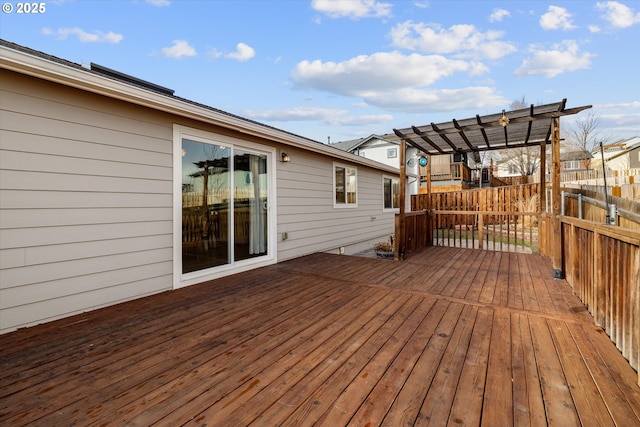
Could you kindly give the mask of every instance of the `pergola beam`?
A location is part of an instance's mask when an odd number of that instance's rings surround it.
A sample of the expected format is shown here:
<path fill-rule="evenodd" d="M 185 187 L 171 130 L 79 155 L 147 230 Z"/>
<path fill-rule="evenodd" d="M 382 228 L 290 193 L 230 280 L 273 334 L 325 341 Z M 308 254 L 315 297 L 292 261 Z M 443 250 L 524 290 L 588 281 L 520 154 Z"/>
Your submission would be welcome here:
<path fill-rule="evenodd" d="M 477 113 L 476 116 L 476 120 L 479 126 L 480 124 L 481 128 L 480 130 L 484 140 L 486 147 L 491 147 L 488 137 L 484 128 L 483 125 L 482 121 L 479 115 Z"/>
<path fill-rule="evenodd" d="M 447 136 L 447 132 L 439 129 L 436 124 L 432 122 L 431 125 L 432 128 L 436 133 L 438 135 L 451 147 L 454 152 L 458 153 L 459 149 L 455 146 Z"/>
<path fill-rule="evenodd" d="M 442 154 L 446 153 L 438 146 L 432 141 L 416 127 L 412 127 L 412 130 L 418 135 L 426 142 L 435 149 Z"/>

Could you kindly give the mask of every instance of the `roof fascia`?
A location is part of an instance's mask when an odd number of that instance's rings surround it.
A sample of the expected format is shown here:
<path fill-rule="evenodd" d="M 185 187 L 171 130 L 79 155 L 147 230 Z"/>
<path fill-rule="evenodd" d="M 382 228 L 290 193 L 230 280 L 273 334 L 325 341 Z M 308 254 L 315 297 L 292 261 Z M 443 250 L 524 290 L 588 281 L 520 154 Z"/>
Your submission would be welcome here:
<path fill-rule="evenodd" d="M 219 112 L 130 85 L 60 63 L 5 47 L 0 45 L 0 67 L 8 70 L 123 101 L 179 116 L 233 130 L 238 132 L 345 161 L 359 164 L 389 173 L 398 174 L 399 170 L 384 164 L 367 159 L 315 141 L 273 128 Z"/>

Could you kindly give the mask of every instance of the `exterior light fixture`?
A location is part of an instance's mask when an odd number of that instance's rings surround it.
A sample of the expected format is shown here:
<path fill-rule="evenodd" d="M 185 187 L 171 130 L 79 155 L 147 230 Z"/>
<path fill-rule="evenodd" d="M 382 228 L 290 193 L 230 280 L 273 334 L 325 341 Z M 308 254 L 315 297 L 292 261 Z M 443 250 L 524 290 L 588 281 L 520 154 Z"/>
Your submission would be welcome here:
<path fill-rule="evenodd" d="M 284 152 L 282 152 L 281 155 L 281 161 L 284 162 L 290 162 L 290 157 L 288 153 Z"/>
<path fill-rule="evenodd" d="M 498 121 L 498 122 L 502 127 L 506 127 L 509 123 L 510 121 L 508 117 L 506 116 L 505 111 L 506 110 L 502 110 L 502 115 Z"/>

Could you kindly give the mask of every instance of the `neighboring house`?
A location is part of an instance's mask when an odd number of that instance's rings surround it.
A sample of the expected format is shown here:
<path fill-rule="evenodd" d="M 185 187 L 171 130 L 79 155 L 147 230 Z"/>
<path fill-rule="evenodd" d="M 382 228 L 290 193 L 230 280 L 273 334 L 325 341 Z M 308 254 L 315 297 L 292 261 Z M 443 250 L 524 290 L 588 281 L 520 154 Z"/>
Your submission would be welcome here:
<path fill-rule="evenodd" d="M 609 144 L 603 146 L 603 152 L 599 147 L 592 152 L 593 158 L 591 165 L 591 169 L 602 169 L 602 159 L 603 155 L 607 169 L 614 170 L 626 170 L 640 167 L 640 136 L 636 136 L 628 139 L 622 140 Z"/>
<path fill-rule="evenodd" d="M 389 140 L 396 135 L 388 134 L 390 135 L 373 135 L 363 138 L 332 143 L 331 146 L 356 155 L 388 165 L 396 168 L 400 168 L 400 142 Z M 419 166 L 417 162 L 419 155 L 417 149 L 409 146 L 406 150 L 407 167 L 406 170 L 408 181 L 407 191 L 408 195 L 418 194 L 419 183 L 418 176 Z"/>
<path fill-rule="evenodd" d="M 587 151 L 580 150 L 576 151 L 572 151 L 561 153 L 560 158 L 560 162 L 561 172 L 578 171 L 582 171 L 591 169 L 591 163 L 593 156 Z"/>
<path fill-rule="evenodd" d="M 495 176 L 500 178 L 511 177 L 517 177 L 521 176 L 520 168 L 517 165 L 515 160 L 511 159 L 499 160 L 501 161 L 496 162 L 495 167 L 496 171 L 495 172 Z"/>
<path fill-rule="evenodd" d="M 432 191 L 448 191 L 471 187 L 474 180 L 473 172 L 476 167 L 480 165 L 480 157 L 477 153 L 473 156 L 468 156 L 464 153 L 455 155 L 437 155 L 431 156 Z M 354 154 L 392 166 L 399 168 L 399 156 L 400 144 L 395 134 L 387 134 L 385 135 L 371 135 L 365 138 L 331 143 L 332 146 Z M 426 191 L 427 173 L 427 168 L 419 165 L 418 160 L 421 155 L 415 147 L 407 146 L 406 154 L 408 183 L 407 190 L 409 195 L 422 193 Z M 485 165 L 484 183 L 489 183 L 488 165 Z"/>
<path fill-rule="evenodd" d="M 173 289 L 316 252 L 354 253 L 386 239 L 394 232 L 394 200 L 397 196 L 398 169 L 290 133 L 172 95 L 173 91 L 94 65 L 91 69 L 4 41 L 0 41 L 0 333 Z"/>

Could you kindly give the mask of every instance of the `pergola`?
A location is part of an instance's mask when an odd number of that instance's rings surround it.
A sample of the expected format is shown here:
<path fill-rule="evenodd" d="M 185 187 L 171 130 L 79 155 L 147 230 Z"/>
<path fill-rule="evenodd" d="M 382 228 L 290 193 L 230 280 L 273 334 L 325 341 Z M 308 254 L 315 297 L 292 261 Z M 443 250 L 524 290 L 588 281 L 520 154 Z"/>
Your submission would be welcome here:
<path fill-rule="evenodd" d="M 554 233 L 557 237 L 553 244 L 553 261 L 554 277 L 562 278 L 560 228 L 559 218 L 560 210 L 560 117 L 575 114 L 592 107 L 590 105 L 566 109 L 566 98 L 559 102 L 542 105 L 532 105 L 528 108 L 509 111 L 483 116 L 477 115 L 475 117 L 437 124 L 433 123 L 401 129 L 393 129 L 401 143 L 400 162 L 401 201 L 406 199 L 406 143 L 414 147 L 427 156 L 427 195 L 431 193 L 430 155 L 437 155 L 469 153 L 473 154 L 485 151 L 539 146 L 541 153 L 540 160 L 541 207 L 546 205 L 546 177 L 544 172 L 546 168 L 546 143 L 552 143 L 552 198 Z M 400 203 L 400 227 L 398 239 L 400 245 L 404 245 L 405 221 L 405 205 Z M 404 247 L 399 247 L 400 256 L 404 257 Z"/>

